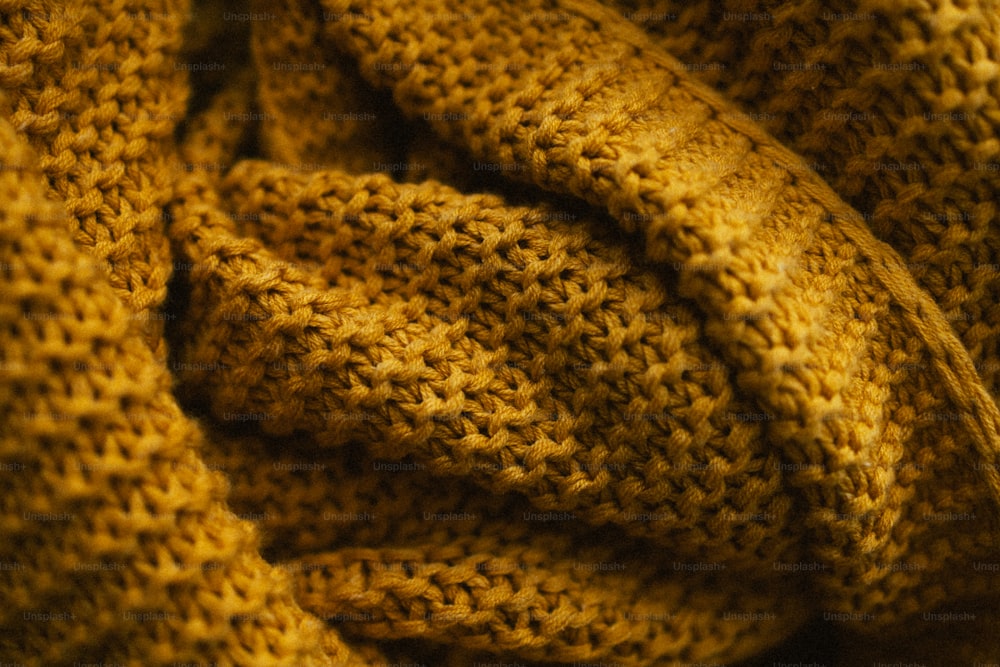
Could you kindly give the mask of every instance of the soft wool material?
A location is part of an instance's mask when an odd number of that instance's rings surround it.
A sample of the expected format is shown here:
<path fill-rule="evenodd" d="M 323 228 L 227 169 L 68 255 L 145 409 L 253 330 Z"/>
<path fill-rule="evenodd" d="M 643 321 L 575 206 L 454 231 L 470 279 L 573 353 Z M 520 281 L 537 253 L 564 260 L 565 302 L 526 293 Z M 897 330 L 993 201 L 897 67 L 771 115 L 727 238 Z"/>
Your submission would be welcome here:
<path fill-rule="evenodd" d="M 995 3 L 901 0 L 819 3 L 554 0 L 290 0 L 233 5 L 169 0 L 86 2 L 0 0 L 0 662 L 30 665 L 559 665 L 985 664 L 1000 658 L 1000 106 L 1000 13 Z"/>

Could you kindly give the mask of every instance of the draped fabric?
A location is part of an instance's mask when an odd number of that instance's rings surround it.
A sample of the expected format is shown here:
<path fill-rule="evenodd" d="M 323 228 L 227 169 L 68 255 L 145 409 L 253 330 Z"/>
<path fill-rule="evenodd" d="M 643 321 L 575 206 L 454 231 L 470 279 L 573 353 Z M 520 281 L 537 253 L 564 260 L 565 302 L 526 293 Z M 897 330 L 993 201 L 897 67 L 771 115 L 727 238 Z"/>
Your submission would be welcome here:
<path fill-rule="evenodd" d="M 571 665 L 988 664 L 1000 655 L 1000 210 L 1000 12 L 993 1 L 889 0 L 675 2 L 671 0 L 262 0 L 250 2 L 0 0 L 0 662 L 30 665 Z"/>

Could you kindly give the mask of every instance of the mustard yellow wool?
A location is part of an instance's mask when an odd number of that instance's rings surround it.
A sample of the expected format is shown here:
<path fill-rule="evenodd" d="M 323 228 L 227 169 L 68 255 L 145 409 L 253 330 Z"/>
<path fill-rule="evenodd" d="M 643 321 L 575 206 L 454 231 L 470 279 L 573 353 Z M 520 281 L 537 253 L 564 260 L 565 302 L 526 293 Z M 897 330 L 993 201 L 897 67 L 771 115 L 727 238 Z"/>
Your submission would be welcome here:
<path fill-rule="evenodd" d="M 1000 660 L 1000 101 L 1000 8 L 988 0 L 739 1 L 602 0 L 205 0 L 0 0 L 0 665 L 577 666 L 987 664 Z"/>

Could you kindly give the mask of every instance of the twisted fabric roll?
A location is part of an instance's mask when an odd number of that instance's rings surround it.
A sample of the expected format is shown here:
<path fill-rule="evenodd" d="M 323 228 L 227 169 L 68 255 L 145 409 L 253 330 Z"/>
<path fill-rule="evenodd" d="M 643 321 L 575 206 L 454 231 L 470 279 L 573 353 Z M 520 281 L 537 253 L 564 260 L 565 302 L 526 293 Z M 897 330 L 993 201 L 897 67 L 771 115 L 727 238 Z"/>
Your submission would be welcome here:
<path fill-rule="evenodd" d="M 0 0 L 0 475 L 5 489 L 0 525 L 0 657 L 18 664 L 429 665 L 971 664 L 996 658 L 1000 520 L 997 192 L 1000 16 L 990 2 L 676 3 L 671 0 L 445 0 L 263 0 L 242 4 L 123 0 L 101 3 Z"/>

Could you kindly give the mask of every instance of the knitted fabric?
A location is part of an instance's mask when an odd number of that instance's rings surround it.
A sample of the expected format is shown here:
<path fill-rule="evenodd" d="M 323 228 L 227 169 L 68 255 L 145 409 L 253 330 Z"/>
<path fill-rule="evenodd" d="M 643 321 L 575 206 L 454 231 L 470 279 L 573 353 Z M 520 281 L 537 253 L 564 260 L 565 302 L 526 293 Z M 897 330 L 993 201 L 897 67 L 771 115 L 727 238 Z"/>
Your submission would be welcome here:
<path fill-rule="evenodd" d="M 1000 657 L 1000 409 L 1000 211 L 1000 16 L 992 2 L 673 2 L 669 0 L 262 0 L 250 2 L 0 0 L 0 527 L 0 662 L 29 665 L 561 665 L 985 664 Z"/>

